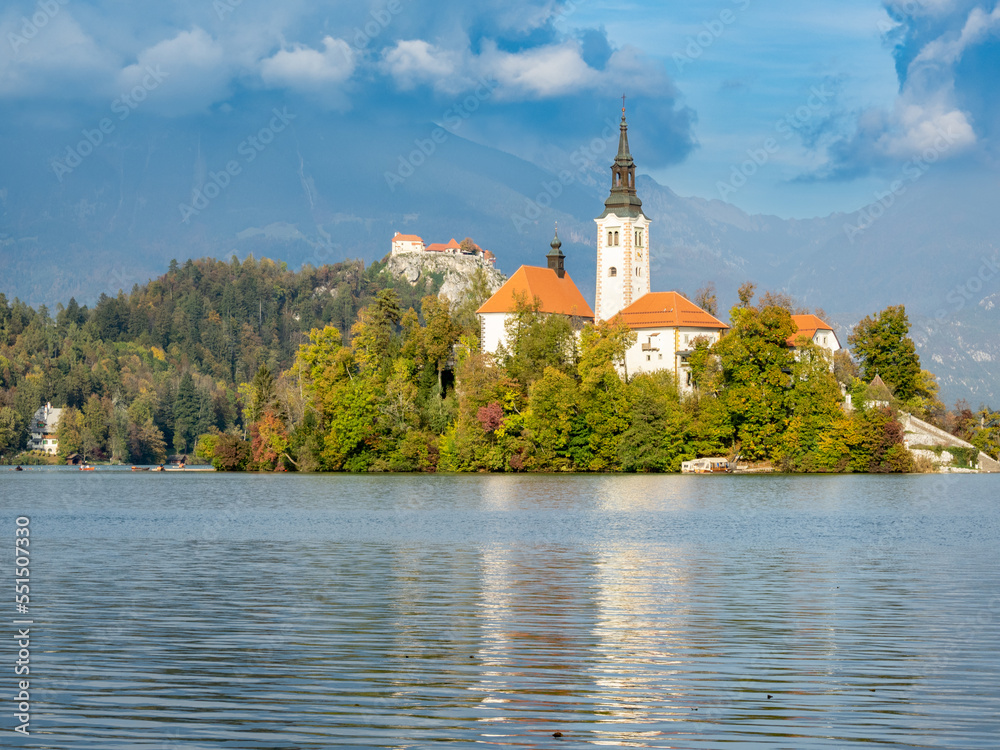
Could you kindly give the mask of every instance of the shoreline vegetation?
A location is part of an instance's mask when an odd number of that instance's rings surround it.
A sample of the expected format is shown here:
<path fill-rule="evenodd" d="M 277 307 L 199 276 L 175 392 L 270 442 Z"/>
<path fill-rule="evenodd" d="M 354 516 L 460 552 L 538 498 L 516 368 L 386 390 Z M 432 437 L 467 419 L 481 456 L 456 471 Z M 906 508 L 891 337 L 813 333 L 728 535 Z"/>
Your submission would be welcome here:
<path fill-rule="evenodd" d="M 730 314 L 730 330 L 717 344 L 696 340 L 690 357 L 693 391 L 684 393 L 668 373 L 631 375 L 623 371 L 624 353 L 635 337 L 626 326 L 605 322 L 576 331 L 568 317 L 541 315 L 532 300 L 521 300 L 508 325 L 509 348 L 492 357 L 480 352 L 476 310 L 489 295 L 484 278 L 473 278 L 471 292 L 454 306 L 438 294 L 440 279 L 423 280 L 415 286 L 385 271 L 381 263 L 348 262 L 293 272 L 267 259 L 173 261 L 167 274 L 127 293 L 101 297 L 92 310 L 71 301 L 52 314 L 0 296 L 0 455 L 5 463 L 24 460 L 31 414 L 46 401 L 63 410 L 58 427 L 60 462 L 75 452 L 88 462 L 159 464 L 171 453 L 195 455 L 224 471 L 459 472 L 678 472 L 682 461 L 713 455 L 772 465 L 777 472 L 907 472 L 932 470 L 931 461 L 906 449 L 900 413 L 912 414 L 996 457 L 1000 448 L 1000 414 L 985 404 L 974 410 L 962 402 L 949 412 L 938 399 L 935 376 L 921 369 L 903 307 L 888 308 L 859 322 L 849 337 L 852 353 L 828 354 L 808 341 L 790 350 L 797 303 L 783 294 L 765 293 L 758 299 L 748 283 Z M 973 460 L 970 451 L 952 452 L 956 468 Z M 712 305 L 711 293 L 698 296 Z"/>

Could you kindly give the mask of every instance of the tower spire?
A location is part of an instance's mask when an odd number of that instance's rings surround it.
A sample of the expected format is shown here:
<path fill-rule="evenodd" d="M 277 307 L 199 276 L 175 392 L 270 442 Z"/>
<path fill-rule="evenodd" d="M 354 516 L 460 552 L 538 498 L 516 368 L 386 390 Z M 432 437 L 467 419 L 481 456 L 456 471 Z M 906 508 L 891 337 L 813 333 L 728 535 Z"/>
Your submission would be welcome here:
<path fill-rule="evenodd" d="M 612 183 L 609 197 L 605 202 L 606 212 L 614 212 L 620 215 L 623 210 L 630 215 L 642 212 L 642 203 L 636 194 L 635 181 L 635 164 L 630 152 L 628 137 L 625 104 L 625 94 L 622 98 L 623 104 L 620 125 L 620 132 L 618 152 L 611 167 L 612 175 Z"/>
<path fill-rule="evenodd" d="M 597 226 L 597 263 L 595 320 L 607 320 L 646 294 L 650 291 L 649 232 L 650 221 L 643 212 L 642 203 L 636 192 L 635 176 L 636 166 L 631 154 L 628 139 L 628 124 L 626 118 L 626 97 L 623 93 L 618 151 L 611 166 L 612 184 L 603 213 L 595 219 Z"/>
<path fill-rule="evenodd" d="M 547 256 L 548 268 L 554 270 L 559 278 L 565 277 L 564 261 L 565 257 L 561 250 L 561 242 L 558 236 L 558 224 L 556 223 L 554 237 L 550 244 L 551 249 Z"/>

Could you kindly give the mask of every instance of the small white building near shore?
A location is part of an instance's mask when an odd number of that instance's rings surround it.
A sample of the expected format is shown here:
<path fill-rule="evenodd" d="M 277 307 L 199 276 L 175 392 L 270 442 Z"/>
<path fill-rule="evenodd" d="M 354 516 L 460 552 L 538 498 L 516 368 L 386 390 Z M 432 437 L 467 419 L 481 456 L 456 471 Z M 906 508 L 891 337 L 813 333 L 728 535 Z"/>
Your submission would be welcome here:
<path fill-rule="evenodd" d="M 51 407 L 51 403 L 46 403 L 37 410 L 33 416 L 29 427 L 30 437 L 27 449 L 41 451 L 55 456 L 58 452 L 57 428 L 63 409 Z"/>

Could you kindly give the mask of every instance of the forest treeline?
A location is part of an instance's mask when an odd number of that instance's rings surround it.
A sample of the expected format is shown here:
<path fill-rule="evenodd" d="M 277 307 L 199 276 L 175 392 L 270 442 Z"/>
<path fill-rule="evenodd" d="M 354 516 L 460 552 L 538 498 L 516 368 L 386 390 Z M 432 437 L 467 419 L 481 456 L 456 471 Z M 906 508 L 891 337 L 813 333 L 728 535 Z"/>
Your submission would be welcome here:
<path fill-rule="evenodd" d="M 436 295 L 439 278 L 413 286 L 385 272 L 380 264 L 347 263 L 292 272 L 271 260 L 205 260 L 172 265 L 166 275 L 127 294 L 101 298 L 92 310 L 70 303 L 55 313 L 0 298 L 0 453 L 12 455 L 25 446 L 27 421 L 42 402 L 65 408 L 58 431 L 61 453 L 122 462 L 156 463 L 171 453 L 195 453 L 228 470 L 374 471 L 677 471 L 684 460 L 713 454 L 769 462 L 786 471 L 865 472 L 913 471 L 897 414 L 904 409 L 996 455 L 1000 444 L 1000 415 L 984 406 L 975 411 L 962 402 L 949 412 L 938 399 L 934 376 L 920 368 L 903 307 L 891 307 L 862 320 L 849 337 L 853 358 L 843 351 L 834 359 L 810 342 L 789 350 L 794 300 L 770 293 L 755 301 L 752 286 L 741 289 L 741 303 L 730 311 L 730 331 L 716 344 L 698 341 L 691 359 L 694 390 L 683 394 L 670 374 L 623 374 L 624 353 L 636 335 L 620 324 L 586 325 L 578 334 L 568 318 L 540 315 L 531 300 L 522 300 L 508 327 L 509 347 L 492 357 L 480 351 L 475 311 L 489 294 L 484 277 L 475 277 L 469 294 L 454 306 Z M 873 392 L 868 383 L 878 374 L 892 393 Z"/>
<path fill-rule="evenodd" d="M 312 328 L 332 325 L 349 330 L 359 311 L 383 289 L 395 288 L 403 304 L 419 306 L 419 299 L 438 290 L 441 280 L 430 275 L 414 286 L 383 272 L 383 266 L 355 261 L 294 272 L 268 259 L 238 261 L 235 257 L 229 262 L 211 259 L 172 263 L 165 276 L 116 296 L 103 295 L 91 309 L 72 300 L 52 311 L 0 296 L 0 456 L 12 457 L 27 445 L 29 420 L 42 403 L 65 408 L 60 453 L 78 452 L 92 459 L 125 462 L 160 462 L 170 453 L 194 453 L 197 436 L 210 431 L 243 431 L 239 385 L 252 379 L 262 365 L 278 373 L 292 365 L 298 348 Z"/>

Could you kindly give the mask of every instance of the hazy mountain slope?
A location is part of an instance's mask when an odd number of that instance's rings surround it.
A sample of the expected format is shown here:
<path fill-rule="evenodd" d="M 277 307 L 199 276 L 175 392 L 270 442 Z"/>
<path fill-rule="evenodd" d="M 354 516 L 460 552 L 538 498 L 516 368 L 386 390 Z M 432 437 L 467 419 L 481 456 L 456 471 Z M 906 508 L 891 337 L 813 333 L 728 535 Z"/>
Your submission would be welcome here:
<path fill-rule="evenodd" d="M 568 269 L 588 299 L 593 302 L 595 217 L 602 211 L 609 171 L 596 167 L 558 177 L 522 160 L 451 134 L 435 142 L 433 123 L 369 122 L 361 112 L 344 118 L 262 95 L 252 115 L 224 114 L 170 121 L 132 116 L 60 182 L 50 165 L 82 137 L 77 125 L 27 126 L 13 118 L 0 123 L 0 291 L 35 304 L 91 300 L 161 274 L 171 258 L 256 254 L 284 260 L 292 267 L 358 257 L 370 261 L 385 256 L 394 230 L 419 233 L 429 242 L 471 236 L 498 255 L 497 267 L 509 274 L 523 263 L 541 263 L 558 220 Z M 692 293 L 710 280 L 716 284 L 723 313 L 735 300 L 736 287 L 745 280 L 792 293 L 805 305 L 823 307 L 843 332 L 861 317 L 891 304 L 905 304 L 916 324 L 942 315 L 932 335 L 920 338 L 922 355 L 942 376 L 948 400 L 976 389 L 972 398 L 1000 401 L 1000 374 L 996 373 L 998 307 L 978 303 L 1000 289 L 1000 272 L 966 289 L 986 262 L 996 258 L 1000 213 L 994 210 L 997 179 L 986 170 L 960 191 L 942 189 L 939 170 L 932 170 L 898 196 L 869 228 L 850 237 L 844 226 L 858 226 L 859 214 L 790 221 L 771 216 L 750 216 L 720 201 L 683 198 L 645 176 L 637 184 L 652 226 L 653 287 Z M 949 296 L 964 288 L 968 294 L 960 309 Z M 255 148 L 250 138 L 271 141 Z"/>

